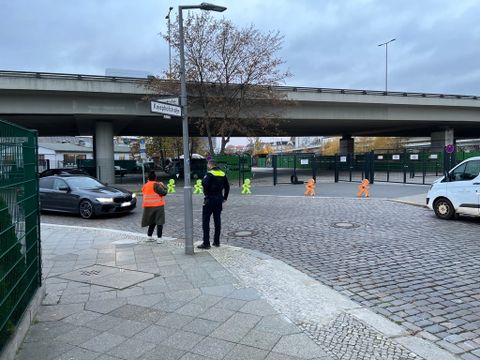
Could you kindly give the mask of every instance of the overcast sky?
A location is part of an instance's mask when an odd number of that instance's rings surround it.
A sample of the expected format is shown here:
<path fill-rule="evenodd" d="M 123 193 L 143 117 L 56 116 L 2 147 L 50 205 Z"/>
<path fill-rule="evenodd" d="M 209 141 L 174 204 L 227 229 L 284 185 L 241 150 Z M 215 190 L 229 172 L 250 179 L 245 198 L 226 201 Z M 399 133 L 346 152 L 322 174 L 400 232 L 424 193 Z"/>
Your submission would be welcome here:
<path fill-rule="evenodd" d="M 385 79 L 385 47 L 376 46 L 393 38 L 398 39 L 389 45 L 389 61 L 388 90 L 480 95 L 480 0 L 258 0 L 218 0 L 218 4 L 227 6 L 229 10 L 214 16 L 224 16 L 240 27 L 252 24 L 263 31 L 278 30 L 286 37 L 281 55 L 293 75 L 285 84 L 300 86 L 383 90 Z M 0 69 L 91 74 L 104 75 L 107 68 L 137 70 L 160 75 L 168 66 L 168 46 L 158 33 L 167 31 L 166 15 L 170 6 L 174 7 L 172 16 L 176 16 L 178 5 L 197 4 L 202 1 L 127 0 L 0 0 Z"/>

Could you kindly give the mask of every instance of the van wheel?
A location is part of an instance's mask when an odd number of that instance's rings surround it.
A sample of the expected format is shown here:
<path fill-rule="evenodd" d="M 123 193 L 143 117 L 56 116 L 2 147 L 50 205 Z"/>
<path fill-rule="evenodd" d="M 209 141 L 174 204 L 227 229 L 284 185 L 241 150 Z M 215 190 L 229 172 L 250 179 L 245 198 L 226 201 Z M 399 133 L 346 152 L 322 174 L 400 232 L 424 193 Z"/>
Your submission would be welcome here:
<path fill-rule="evenodd" d="M 440 218 L 445 220 L 449 220 L 451 219 L 455 216 L 455 212 L 454 208 L 452 204 L 449 200 L 444 198 L 439 198 L 441 199 L 436 200 L 433 206 L 436 216 Z"/>

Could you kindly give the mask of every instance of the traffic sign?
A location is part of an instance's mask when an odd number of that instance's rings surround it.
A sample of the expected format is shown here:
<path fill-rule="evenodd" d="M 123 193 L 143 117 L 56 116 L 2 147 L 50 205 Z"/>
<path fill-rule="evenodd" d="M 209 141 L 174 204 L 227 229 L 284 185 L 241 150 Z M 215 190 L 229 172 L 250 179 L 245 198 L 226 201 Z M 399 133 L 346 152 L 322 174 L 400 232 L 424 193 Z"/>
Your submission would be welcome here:
<path fill-rule="evenodd" d="M 452 154 L 455 150 L 455 146 L 453 144 L 449 144 L 445 146 L 445 150 L 448 154 Z"/>
<path fill-rule="evenodd" d="M 140 155 L 141 159 L 145 160 L 147 158 L 146 155 L 146 150 L 145 139 L 141 138 L 143 139 L 140 139 L 140 144 L 139 142 L 140 148 Z"/>
<path fill-rule="evenodd" d="M 162 102 L 155 101 L 151 101 L 151 112 L 156 113 L 158 113 L 166 115 L 177 116 L 181 116 L 181 108 L 182 107 L 169 104 Z"/>

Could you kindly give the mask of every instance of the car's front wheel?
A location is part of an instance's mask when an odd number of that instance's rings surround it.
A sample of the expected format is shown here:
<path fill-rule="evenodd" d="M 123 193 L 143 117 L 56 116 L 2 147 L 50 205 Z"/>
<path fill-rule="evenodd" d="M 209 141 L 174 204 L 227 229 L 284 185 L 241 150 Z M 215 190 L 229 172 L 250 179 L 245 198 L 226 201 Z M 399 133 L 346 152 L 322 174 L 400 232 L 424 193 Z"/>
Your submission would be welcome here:
<path fill-rule="evenodd" d="M 448 220 L 452 219 L 455 215 L 455 210 L 452 204 L 448 199 L 444 198 L 439 198 L 441 199 L 436 200 L 433 206 L 436 216 L 442 219 Z"/>
<path fill-rule="evenodd" d="M 94 214 L 94 208 L 92 203 L 88 200 L 82 200 L 80 203 L 79 208 L 79 212 L 81 217 L 85 219 L 89 219 L 93 218 Z"/>

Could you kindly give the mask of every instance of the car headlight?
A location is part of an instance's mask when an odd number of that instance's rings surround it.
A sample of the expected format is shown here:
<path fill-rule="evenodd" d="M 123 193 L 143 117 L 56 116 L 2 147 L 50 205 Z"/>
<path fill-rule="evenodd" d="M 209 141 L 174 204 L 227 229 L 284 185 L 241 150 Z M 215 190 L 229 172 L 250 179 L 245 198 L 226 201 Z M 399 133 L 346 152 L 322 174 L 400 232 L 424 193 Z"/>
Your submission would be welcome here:
<path fill-rule="evenodd" d="M 113 198 L 96 198 L 96 200 L 103 204 L 108 203 L 112 203 L 114 202 Z"/>
<path fill-rule="evenodd" d="M 136 193 L 132 193 L 132 198 L 136 198 Z"/>

